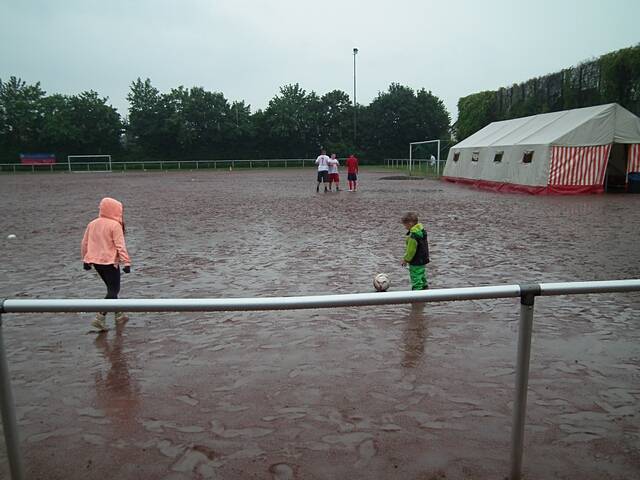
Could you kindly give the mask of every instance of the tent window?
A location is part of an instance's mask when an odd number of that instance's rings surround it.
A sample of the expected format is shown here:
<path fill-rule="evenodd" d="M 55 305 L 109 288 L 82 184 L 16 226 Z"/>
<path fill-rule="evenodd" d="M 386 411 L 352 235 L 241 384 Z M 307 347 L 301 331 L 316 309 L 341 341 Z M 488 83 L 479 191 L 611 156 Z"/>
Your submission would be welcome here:
<path fill-rule="evenodd" d="M 453 161 L 456 162 L 458 161 L 460 156 L 460 152 L 455 152 L 453 157 Z"/>
<path fill-rule="evenodd" d="M 503 156 L 504 152 L 502 151 L 500 151 L 495 153 L 494 160 L 495 163 L 501 163 Z"/>
<path fill-rule="evenodd" d="M 533 151 L 525 151 L 523 155 L 523 163 L 527 164 L 532 163 L 532 161 L 534 153 Z"/>
<path fill-rule="evenodd" d="M 472 153 L 471 161 L 474 162 L 478 162 L 479 160 L 479 152 L 477 151 Z"/>

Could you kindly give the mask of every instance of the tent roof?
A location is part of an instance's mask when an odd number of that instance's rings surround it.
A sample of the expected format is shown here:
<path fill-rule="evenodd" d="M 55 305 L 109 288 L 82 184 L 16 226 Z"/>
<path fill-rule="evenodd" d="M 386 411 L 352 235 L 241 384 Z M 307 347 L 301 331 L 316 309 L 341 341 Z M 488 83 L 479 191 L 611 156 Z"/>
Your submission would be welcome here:
<path fill-rule="evenodd" d="M 616 103 L 543 114 L 502 121 L 494 122 L 457 144 L 453 148 L 549 144 L 567 146 L 599 145 L 613 143 L 640 143 L 640 119 Z"/>

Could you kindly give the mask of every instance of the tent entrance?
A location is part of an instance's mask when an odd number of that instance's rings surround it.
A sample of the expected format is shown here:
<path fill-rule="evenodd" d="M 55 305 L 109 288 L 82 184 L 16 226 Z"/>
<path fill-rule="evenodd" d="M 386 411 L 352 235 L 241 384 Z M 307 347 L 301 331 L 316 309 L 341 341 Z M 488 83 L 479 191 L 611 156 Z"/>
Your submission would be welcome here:
<path fill-rule="evenodd" d="M 628 145 L 624 144 L 613 144 L 610 152 L 605 175 L 604 190 L 611 193 L 618 192 L 623 192 L 626 190 L 627 154 Z"/>

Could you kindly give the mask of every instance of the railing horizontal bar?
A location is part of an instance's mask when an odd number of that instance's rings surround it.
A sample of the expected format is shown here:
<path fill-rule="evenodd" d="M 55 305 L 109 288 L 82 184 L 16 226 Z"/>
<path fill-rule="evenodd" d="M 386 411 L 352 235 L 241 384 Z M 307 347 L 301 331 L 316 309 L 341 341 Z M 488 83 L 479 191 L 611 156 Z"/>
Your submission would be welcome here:
<path fill-rule="evenodd" d="M 519 285 L 500 285 L 494 286 L 437 289 L 419 291 L 410 291 L 310 296 L 239 298 L 147 299 L 6 299 L 1 306 L 4 313 L 48 312 L 61 312 L 136 311 L 140 312 L 181 311 L 237 311 L 282 310 L 401 304 L 405 303 L 455 301 L 520 297 L 521 293 Z M 640 279 L 625 280 L 555 283 L 540 283 L 541 295 L 556 295 L 640 291 Z"/>
<path fill-rule="evenodd" d="M 579 282 L 543 283 L 540 284 L 542 296 L 573 294 L 606 293 L 611 292 L 619 292 L 640 291 L 640 279 L 632 279 L 628 280 L 593 281 Z"/>
<path fill-rule="evenodd" d="M 103 312 L 126 311 L 133 312 L 204 311 L 240 311 L 304 309 L 397 304 L 421 302 L 431 302 L 520 297 L 520 288 L 517 284 L 498 286 L 474 287 L 391 292 L 309 296 L 250 298 L 226 298 L 222 299 L 206 298 L 178 299 L 6 299 L 2 305 L 4 313 L 51 312 Z"/>

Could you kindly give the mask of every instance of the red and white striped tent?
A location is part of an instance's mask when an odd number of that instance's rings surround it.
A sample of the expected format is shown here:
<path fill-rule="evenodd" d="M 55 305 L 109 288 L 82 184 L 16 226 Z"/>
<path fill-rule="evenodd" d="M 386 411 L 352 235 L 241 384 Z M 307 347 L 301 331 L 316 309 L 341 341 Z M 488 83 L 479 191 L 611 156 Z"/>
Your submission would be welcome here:
<path fill-rule="evenodd" d="M 640 172 L 640 119 L 616 103 L 538 115 L 492 123 L 456 145 L 450 149 L 443 175 L 444 180 L 473 185 L 494 190 L 526 192 L 536 194 L 556 194 L 602 193 L 607 186 L 624 187 L 630 172 Z"/>

